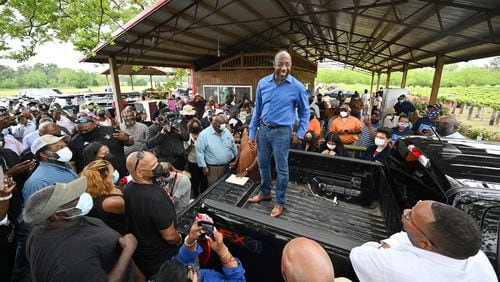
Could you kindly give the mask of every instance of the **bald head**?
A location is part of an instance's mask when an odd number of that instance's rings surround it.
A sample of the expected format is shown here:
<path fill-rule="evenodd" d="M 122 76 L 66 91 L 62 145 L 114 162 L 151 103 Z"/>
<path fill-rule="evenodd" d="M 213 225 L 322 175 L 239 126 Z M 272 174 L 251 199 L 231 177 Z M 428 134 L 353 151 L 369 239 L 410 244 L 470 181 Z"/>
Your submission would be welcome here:
<path fill-rule="evenodd" d="M 129 155 L 126 161 L 126 166 L 134 182 L 141 183 L 152 183 L 153 175 L 152 171 L 158 164 L 157 159 L 153 153 L 146 151 L 142 151 L 138 152 L 134 152 Z"/>
<path fill-rule="evenodd" d="M 39 131 L 41 135 L 48 135 L 46 134 L 52 135 L 56 135 L 54 136 L 60 135 L 60 126 L 53 122 L 43 122 L 45 123 L 41 123 L 39 127 Z"/>
<path fill-rule="evenodd" d="M 282 258 L 282 267 L 287 281 L 292 282 L 299 281 L 303 282 L 312 281 L 319 282 L 334 281 L 334 271 L 332 263 L 327 253 L 317 242 L 303 237 L 299 237 L 294 239 L 287 243 L 283 251 Z"/>

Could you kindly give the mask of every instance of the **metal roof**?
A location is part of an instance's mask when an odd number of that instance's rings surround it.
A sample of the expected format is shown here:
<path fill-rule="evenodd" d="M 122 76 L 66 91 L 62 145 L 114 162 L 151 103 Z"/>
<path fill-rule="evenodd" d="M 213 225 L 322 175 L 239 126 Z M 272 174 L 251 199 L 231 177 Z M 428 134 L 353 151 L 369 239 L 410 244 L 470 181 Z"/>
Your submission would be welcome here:
<path fill-rule="evenodd" d="M 314 62 L 330 59 L 370 71 L 402 70 L 406 62 L 410 69 L 435 65 L 436 55 L 445 55 L 445 64 L 500 55 L 500 1 L 495 0 L 289 0 L 160 0 L 129 22 L 117 33 L 113 44 L 104 43 L 95 48 L 95 57 L 86 57 L 81 61 L 107 63 L 109 56 L 115 56 L 118 64 L 182 67 L 193 67 L 198 70 L 243 51 L 250 52 L 290 49 Z"/>
<path fill-rule="evenodd" d="M 146 67 L 137 66 L 137 68 L 133 66 L 129 65 L 124 65 L 118 68 L 118 74 L 121 75 L 155 75 L 160 76 L 167 75 L 171 75 L 175 74 L 175 72 L 172 68 L 152 67 L 144 66 Z M 100 74 L 108 75 L 110 74 L 110 70 L 109 68 L 105 70 Z"/>

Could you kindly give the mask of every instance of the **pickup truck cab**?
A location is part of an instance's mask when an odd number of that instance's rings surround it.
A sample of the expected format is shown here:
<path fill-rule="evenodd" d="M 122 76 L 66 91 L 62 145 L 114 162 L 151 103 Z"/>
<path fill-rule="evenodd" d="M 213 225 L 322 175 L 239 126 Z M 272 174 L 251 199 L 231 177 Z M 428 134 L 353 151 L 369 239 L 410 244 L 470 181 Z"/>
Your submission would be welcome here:
<path fill-rule="evenodd" d="M 406 137 L 399 139 L 392 149 L 390 158 L 385 166 L 379 163 L 350 158 L 324 155 L 300 151 L 290 151 L 289 160 L 290 180 L 284 214 L 278 218 L 268 217 L 274 203 L 268 202 L 253 204 L 247 202 L 249 197 L 259 192 L 259 184 L 249 179 L 243 186 L 226 183 L 227 175 L 210 187 L 195 201 L 178 215 L 178 230 L 187 234 L 197 212 L 205 212 L 212 216 L 217 227 L 225 236 L 226 243 L 233 254 L 239 258 L 245 267 L 248 281 L 281 281 L 280 260 L 283 247 L 292 238 L 303 236 L 316 240 L 327 250 L 334 264 L 336 275 L 357 280 L 349 261 L 349 250 L 368 241 L 379 241 L 402 229 L 401 214 L 403 209 L 411 206 L 421 199 L 432 199 L 453 205 L 471 214 L 482 227 L 484 239 L 483 249 L 497 270 L 500 205 L 500 179 L 499 145 L 464 141 L 439 140 L 426 137 Z M 216 268 L 218 263 L 207 249 L 200 262 Z"/>

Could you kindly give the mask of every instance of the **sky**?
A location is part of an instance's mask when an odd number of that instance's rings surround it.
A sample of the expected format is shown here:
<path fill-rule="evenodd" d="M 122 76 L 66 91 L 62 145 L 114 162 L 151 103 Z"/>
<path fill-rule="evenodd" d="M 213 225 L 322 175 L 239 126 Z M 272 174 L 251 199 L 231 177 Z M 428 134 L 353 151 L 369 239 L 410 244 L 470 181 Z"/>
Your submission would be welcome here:
<path fill-rule="evenodd" d="M 0 65 L 7 65 L 11 67 L 16 68 L 22 65 L 33 65 L 37 63 L 52 63 L 57 65 L 62 68 L 80 69 L 92 72 L 101 72 L 107 69 L 107 64 L 85 63 L 79 63 L 79 59 L 83 57 L 83 53 L 74 50 L 72 43 L 62 43 L 50 42 L 52 43 L 47 43 L 37 48 L 37 55 L 33 57 L 26 62 L 20 64 L 13 60 L 0 59 Z M 462 68 L 469 65 L 480 66 L 484 66 L 493 58 L 482 59 L 459 63 Z"/>

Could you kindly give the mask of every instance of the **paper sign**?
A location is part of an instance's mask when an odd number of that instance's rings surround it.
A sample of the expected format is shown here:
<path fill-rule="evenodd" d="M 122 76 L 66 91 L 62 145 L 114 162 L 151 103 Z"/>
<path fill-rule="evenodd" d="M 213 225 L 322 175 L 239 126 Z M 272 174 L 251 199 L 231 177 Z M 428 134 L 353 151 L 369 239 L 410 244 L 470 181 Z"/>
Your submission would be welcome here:
<path fill-rule="evenodd" d="M 232 174 L 232 175 L 225 180 L 225 181 L 229 183 L 243 186 L 247 182 L 249 178 L 247 177 L 238 177 L 234 174 Z"/>

